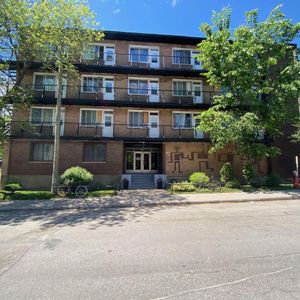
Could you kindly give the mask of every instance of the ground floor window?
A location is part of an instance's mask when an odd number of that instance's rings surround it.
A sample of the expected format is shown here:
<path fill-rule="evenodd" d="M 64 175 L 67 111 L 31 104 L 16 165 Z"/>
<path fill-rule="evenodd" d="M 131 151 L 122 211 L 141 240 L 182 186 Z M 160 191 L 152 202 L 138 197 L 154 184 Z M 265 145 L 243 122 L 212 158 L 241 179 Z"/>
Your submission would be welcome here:
<path fill-rule="evenodd" d="M 83 161 L 90 162 L 94 162 L 105 161 L 106 157 L 106 145 L 102 143 L 85 143 L 83 153 L 84 151 L 83 160 Z"/>
<path fill-rule="evenodd" d="M 34 161 L 52 161 L 53 159 L 53 143 L 32 143 L 31 146 L 31 160 Z"/>

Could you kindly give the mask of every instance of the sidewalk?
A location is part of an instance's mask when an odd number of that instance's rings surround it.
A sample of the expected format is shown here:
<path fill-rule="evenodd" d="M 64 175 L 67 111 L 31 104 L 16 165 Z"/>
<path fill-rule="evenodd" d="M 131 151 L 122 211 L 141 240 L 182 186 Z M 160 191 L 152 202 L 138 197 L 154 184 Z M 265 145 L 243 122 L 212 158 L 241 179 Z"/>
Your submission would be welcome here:
<path fill-rule="evenodd" d="M 115 196 L 109 196 L 98 198 L 74 199 L 48 200 L 22 200 L 6 201 L 0 202 L 0 211 L 29 210 L 66 210 L 70 209 L 89 210 L 93 209 L 96 210 L 107 208 L 119 208 L 145 206 L 168 205 L 182 205 L 197 204 L 246 202 L 254 202 L 284 200 L 300 200 L 300 190 L 255 192 L 249 193 L 244 192 L 230 193 L 214 193 L 192 194 L 177 194 L 173 195 L 164 190 L 130 190 L 128 191 L 123 191 Z"/>

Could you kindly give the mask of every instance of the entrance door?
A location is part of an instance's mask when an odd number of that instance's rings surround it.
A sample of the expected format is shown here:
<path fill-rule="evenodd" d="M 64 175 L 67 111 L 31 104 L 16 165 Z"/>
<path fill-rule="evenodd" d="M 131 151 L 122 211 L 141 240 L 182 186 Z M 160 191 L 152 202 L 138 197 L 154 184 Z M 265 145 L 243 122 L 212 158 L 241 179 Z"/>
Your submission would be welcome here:
<path fill-rule="evenodd" d="M 194 103 L 203 103 L 202 88 L 202 84 L 198 82 L 193 82 L 193 99 Z"/>
<path fill-rule="evenodd" d="M 159 114 L 156 112 L 150 112 L 149 121 L 149 137 L 152 138 L 158 138 L 159 136 Z"/>
<path fill-rule="evenodd" d="M 149 152 L 134 152 L 134 171 L 139 172 L 150 171 L 151 169 L 151 153 Z"/>
<path fill-rule="evenodd" d="M 104 88 L 103 99 L 106 100 L 114 100 L 114 80 L 112 79 L 105 79 L 104 82 Z"/>
<path fill-rule="evenodd" d="M 200 124 L 200 120 L 199 118 L 195 118 L 194 116 L 194 138 L 197 139 L 202 139 L 204 136 L 203 132 L 199 129 L 196 127 Z"/>
<path fill-rule="evenodd" d="M 111 111 L 104 111 L 103 114 L 103 134 L 102 132 L 103 137 L 113 137 L 113 112 Z"/>
<path fill-rule="evenodd" d="M 151 49 L 150 47 L 149 55 L 150 67 L 153 68 L 159 68 L 159 50 L 157 49 Z"/>
<path fill-rule="evenodd" d="M 149 92 L 150 92 L 149 98 L 149 102 L 159 102 L 159 82 L 157 81 L 150 81 L 150 88 Z"/>

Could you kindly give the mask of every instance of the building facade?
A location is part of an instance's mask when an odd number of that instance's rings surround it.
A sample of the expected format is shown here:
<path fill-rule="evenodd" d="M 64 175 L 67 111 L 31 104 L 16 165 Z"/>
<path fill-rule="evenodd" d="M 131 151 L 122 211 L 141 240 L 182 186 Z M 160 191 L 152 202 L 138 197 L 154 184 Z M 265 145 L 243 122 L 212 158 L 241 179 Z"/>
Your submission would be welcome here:
<path fill-rule="evenodd" d="M 243 158 L 233 154 L 230 148 L 214 155 L 209 154 L 210 145 L 208 136 L 196 129 L 198 123 L 197 114 L 211 106 L 212 97 L 220 92 L 209 86 L 204 76 L 202 65 L 194 57 L 197 53 L 196 45 L 201 42 L 201 38 L 162 35 L 115 32 L 105 32 L 105 40 L 100 43 L 90 44 L 77 66 L 81 77 L 76 82 L 64 80 L 61 121 L 60 173 L 72 166 L 82 166 L 94 174 L 95 183 L 107 184 L 118 183 L 125 177 L 129 179 L 131 187 L 155 187 L 159 177 L 179 180 L 186 179 L 193 171 L 202 171 L 210 175 L 218 175 L 220 169 L 225 162 L 231 162 L 237 174 L 240 174 Z M 6 149 L 2 172 L 2 182 L 18 180 L 27 188 L 46 188 L 50 186 L 52 169 L 55 108 L 57 92 L 57 79 L 55 74 L 43 71 L 37 64 L 24 76 L 23 85 L 33 89 L 35 96 L 35 101 L 29 110 L 15 113 L 11 128 L 11 137 Z M 257 174 L 266 174 L 266 160 L 254 162 Z"/>

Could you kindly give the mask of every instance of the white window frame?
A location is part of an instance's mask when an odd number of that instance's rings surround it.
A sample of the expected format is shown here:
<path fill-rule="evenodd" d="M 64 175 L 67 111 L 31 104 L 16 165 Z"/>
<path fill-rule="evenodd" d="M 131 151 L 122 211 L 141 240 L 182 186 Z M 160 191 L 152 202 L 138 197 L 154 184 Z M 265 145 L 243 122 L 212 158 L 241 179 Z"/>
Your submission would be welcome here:
<path fill-rule="evenodd" d="M 128 95 L 145 96 L 149 96 L 151 93 L 150 86 L 150 82 L 153 81 L 157 81 L 158 83 L 158 94 L 160 91 L 160 85 L 159 78 L 153 78 L 137 77 L 128 77 L 128 84 L 127 82 L 128 88 Z M 130 80 L 136 80 L 147 81 L 148 85 L 148 89 L 147 87 L 148 93 L 146 94 L 140 94 L 130 93 Z"/>
<path fill-rule="evenodd" d="M 193 92 L 193 83 L 196 83 L 201 85 L 201 93 L 203 93 L 203 81 L 201 80 L 196 80 L 180 79 L 173 79 L 172 82 L 172 96 L 177 97 L 194 97 Z M 174 88 L 174 82 L 190 82 L 191 84 L 191 90 L 189 91 L 187 89 L 187 92 L 192 92 L 191 93 L 190 95 L 175 95 L 174 92 L 175 91 Z"/>
<path fill-rule="evenodd" d="M 150 64 L 151 62 L 150 49 L 153 49 L 158 50 L 158 56 L 160 56 L 160 51 L 159 47 L 155 47 L 142 45 L 129 45 L 128 50 L 128 61 L 134 63 L 139 63 Z M 130 51 L 132 48 L 147 49 L 148 49 L 147 61 L 136 61 L 131 59 L 132 57 Z M 140 58 L 140 53 L 139 56 Z"/>
<path fill-rule="evenodd" d="M 40 141 L 36 142 L 32 142 L 30 146 L 30 153 L 29 162 L 32 163 L 51 163 L 53 162 L 54 150 L 54 143 L 49 142 L 45 142 Z M 33 152 L 33 148 L 32 148 L 34 144 L 52 144 L 52 159 L 50 160 L 33 160 L 33 156 L 34 156 Z M 44 156 L 44 153 L 43 154 Z"/>
<path fill-rule="evenodd" d="M 104 87 L 105 89 L 104 82 L 106 79 L 115 81 L 113 76 L 98 75 L 82 74 L 81 75 L 81 87 L 80 89 L 81 93 L 94 94 L 98 93 L 96 92 L 98 91 L 83 91 L 84 82 L 84 78 L 86 77 L 95 78 L 101 78 L 102 80 L 102 84 L 101 91 L 103 92 Z"/>
<path fill-rule="evenodd" d="M 49 92 L 57 92 L 57 85 L 58 79 L 56 74 L 55 73 L 47 72 L 34 72 L 33 77 L 33 85 L 34 91 L 43 91 L 43 89 L 35 89 L 36 82 L 36 78 L 37 74 L 39 76 L 54 76 L 55 80 L 55 84 L 54 88 L 56 88 L 52 91 L 50 90 Z"/>
<path fill-rule="evenodd" d="M 40 109 L 45 110 L 43 109 L 52 110 L 53 115 L 52 116 L 52 123 L 56 122 L 55 121 L 55 107 L 51 107 L 39 106 L 33 106 L 30 108 L 29 121 L 30 119 L 30 124 L 39 126 L 43 124 L 43 122 L 39 123 L 32 123 L 32 109 Z M 43 113 L 42 114 L 43 116 Z"/>
<path fill-rule="evenodd" d="M 149 126 L 150 114 L 151 113 L 157 113 L 158 115 L 158 119 L 159 117 L 159 111 L 155 111 L 141 110 L 128 110 L 127 113 L 127 128 L 134 128 L 138 129 L 147 128 Z M 143 126 L 130 126 L 129 119 L 129 113 L 132 112 L 137 112 L 141 113 L 145 114 L 143 113 L 148 113 L 148 123 L 146 124 L 143 123 Z"/>
<path fill-rule="evenodd" d="M 98 43 L 89 43 L 88 46 L 95 46 L 104 47 L 103 52 L 103 61 L 105 61 L 105 56 L 107 46 L 108 47 L 113 47 L 115 50 L 116 53 L 116 48 L 115 44 Z M 83 57 L 83 53 L 82 56 L 82 58 L 83 60 L 92 61 L 93 59 L 91 60 L 87 59 Z M 96 61 L 97 59 L 97 58 L 95 58 Z M 98 60 L 99 59 L 101 58 L 98 58 Z M 115 59 L 114 60 L 115 62 Z"/>
<path fill-rule="evenodd" d="M 103 121 L 104 114 L 104 111 L 111 111 L 114 119 L 114 110 L 112 109 L 103 109 L 85 108 L 80 108 L 80 114 L 79 123 L 80 127 L 85 127 L 90 128 L 99 127 L 103 125 L 103 122 L 102 123 L 98 123 L 98 120 L 96 119 L 96 123 L 92 125 L 86 125 L 82 124 L 82 111 L 90 110 L 91 111 L 96 111 L 96 117 L 97 119 L 97 112 L 100 111 L 101 111 L 101 121 Z"/>
<path fill-rule="evenodd" d="M 196 49 L 188 48 L 178 48 L 174 47 L 176 48 L 172 48 L 172 64 L 177 65 L 189 65 L 193 66 L 195 64 L 191 63 L 193 62 L 194 55 L 193 57 L 193 52 L 200 52 Z M 176 63 L 175 60 L 174 50 L 175 51 L 177 50 L 181 51 L 182 50 L 186 51 L 190 51 L 190 56 L 191 60 L 189 64 Z"/>
<path fill-rule="evenodd" d="M 195 128 L 195 116 L 199 115 L 200 112 L 183 111 L 172 111 L 172 129 L 177 130 L 183 130 L 181 129 L 188 130 L 194 130 Z M 175 127 L 174 120 L 174 114 L 191 114 L 192 120 L 191 118 L 192 122 L 192 127 Z"/>

